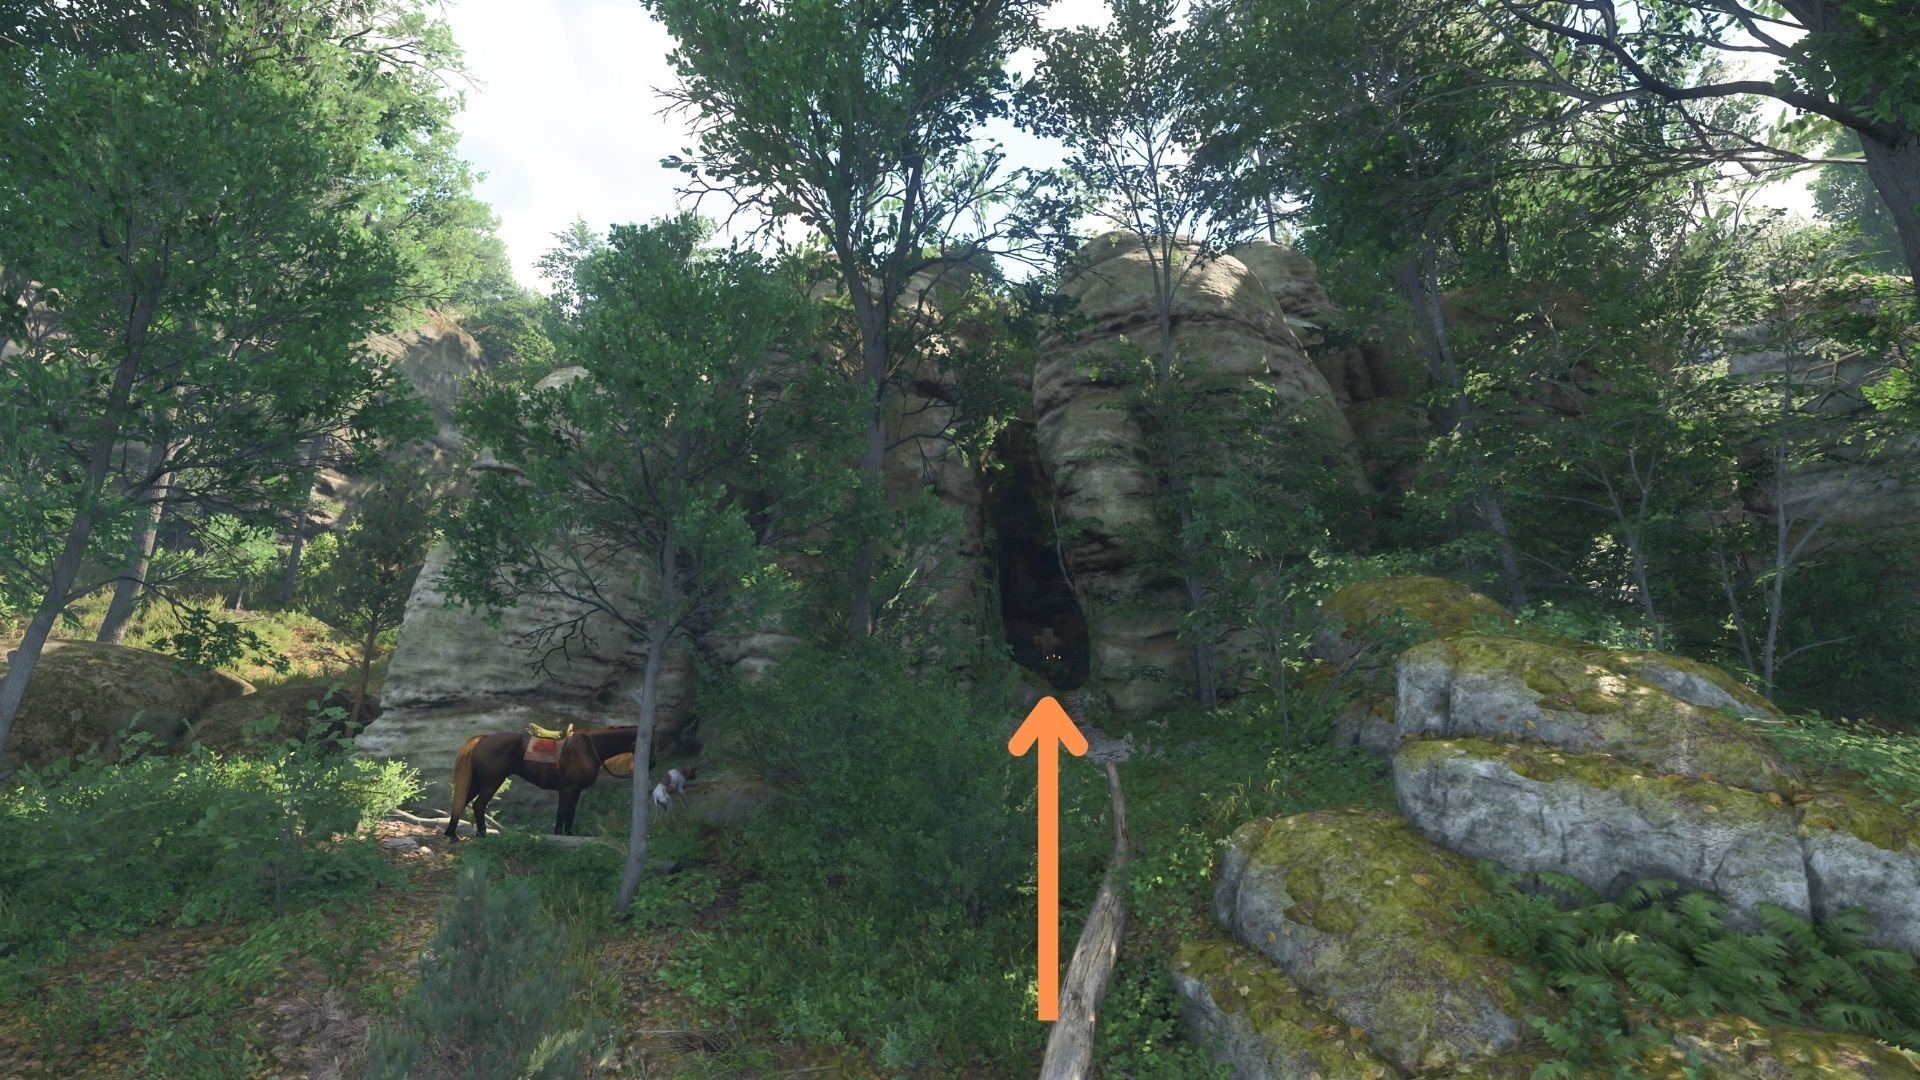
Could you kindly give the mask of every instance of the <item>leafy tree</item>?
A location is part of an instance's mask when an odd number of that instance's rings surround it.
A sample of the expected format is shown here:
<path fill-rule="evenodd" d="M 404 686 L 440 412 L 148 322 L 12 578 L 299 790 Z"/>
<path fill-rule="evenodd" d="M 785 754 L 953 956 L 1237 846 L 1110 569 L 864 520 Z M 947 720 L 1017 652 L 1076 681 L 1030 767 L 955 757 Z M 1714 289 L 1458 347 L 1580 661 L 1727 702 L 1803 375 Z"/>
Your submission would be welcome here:
<path fill-rule="evenodd" d="M 470 502 L 448 525 L 452 556 L 446 576 L 453 596 L 470 605 L 498 609 L 530 595 L 558 592 L 581 606 L 579 616 L 539 629 L 533 641 L 548 657 L 588 638 L 594 618 L 613 621 L 647 643 L 628 862 L 617 902 L 623 912 L 632 901 L 645 860 L 649 780 L 644 758 L 657 709 L 660 674 L 673 638 L 728 616 L 743 617 L 777 591 L 767 546 L 812 527 L 845 474 L 829 459 L 800 453 L 801 431 L 831 430 L 846 422 L 803 369 L 791 383 L 778 366 L 777 347 L 806 339 L 800 283 L 776 274 L 751 253 L 700 250 L 706 230 L 695 218 L 684 216 L 643 227 L 616 226 L 607 245 L 577 260 L 568 289 L 579 300 L 575 323 L 559 340 L 561 360 L 584 369 L 582 376 L 535 389 L 510 377 L 483 379 L 460 407 L 463 429 L 506 464 L 482 477 Z"/>
<path fill-rule="evenodd" d="M 315 612 L 332 627 L 351 635 L 358 643 L 356 662 L 358 672 L 348 724 L 360 724 L 371 668 L 381 646 L 382 636 L 400 627 L 415 580 L 437 535 L 435 497 L 423 467 L 417 463 L 395 464 L 359 499 L 354 516 L 318 584 Z"/>
<path fill-rule="evenodd" d="M 1863 169 L 1849 165 L 1824 165 L 1819 168 L 1812 183 L 1815 207 L 1821 218 L 1837 228 L 1857 229 L 1857 249 L 1870 269 L 1894 274 L 1905 267 L 1899 233 L 1887 204 L 1873 187 L 1871 179 Z M 1860 139 L 1850 131 L 1836 138 L 1828 151 L 1829 155 L 1861 154 Z"/>
<path fill-rule="evenodd" d="M 1212 625 L 1250 637 L 1255 655 L 1252 674 L 1269 691 L 1280 718 L 1282 747 L 1291 746 L 1294 738 L 1288 674 L 1310 640 L 1311 617 L 1302 617 L 1321 572 L 1320 562 L 1331 553 L 1330 519 L 1338 520 L 1338 510 L 1323 514 L 1319 507 L 1335 508 L 1352 499 L 1342 474 L 1323 465 L 1332 441 L 1317 417 L 1282 398 L 1274 386 L 1255 380 L 1241 390 L 1226 422 L 1216 425 L 1214 445 L 1234 446 L 1218 475 L 1196 482 L 1188 545 L 1205 561 L 1207 590 L 1201 601 Z M 1218 414 L 1222 404 L 1216 399 L 1205 405 Z"/>
<path fill-rule="evenodd" d="M 1111 0 L 1112 24 L 1106 28 L 1058 31 L 1046 35 L 1036 77 L 1025 90 L 1027 123 L 1039 132 L 1061 139 L 1068 148 L 1067 170 L 1088 190 L 1099 193 L 1096 212 L 1138 242 L 1147 260 L 1158 327 L 1157 347 L 1151 352 L 1154 392 L 1141 399 L 1163 459 L 1157 471 L 1169 490 L 1174 549 L 1171 569 L 1182 582 L 1190 614 L 1205 613 L 1202 555 L 1190 538 L 1196 533 L 1192 491 L 1209 443 L 1188 431 L 1190 413 L 1173 405 L 1176 359 L 1172 333 L 1176 295 L 1192 275 L 1253 232 L 1247 212 L 1207 214 L 1215 180 L 1205 162 L 1190 155 L 1197 96 L 1208 89 L 1188 76 L 1194 57 L 1189 34 L 1174 28 L 1177 0 Z M 1194 628 L 1196 691 L 1201 707 L 1210 710 L 1217 704 L 1216 634 L 1202 619 Z"/>
<path fill-rule="evenodd" d="M 1007 109 L 1005 60 L 1033 31 L 1039 0 L 968 0 L 934 5 L 822 0 L 766 5 L 748 0 L 648 0 L 647 6 L 680 44 L 669 58 L 681 82 L 668 96 L 695 116 L 698 157 L 669 157 L 662 162 L 691 176 L 690 194 L 717 194 L 770 234 L 793 222 L 824 239 L 829 266 L 850 309 L 858 384 L 867 403 L 866 439 L 857 461 L 862 484 L 853 555 L 848 563 L 849 633 L 857 645 L 873 627 L 883 462 L 891 440 L 887 412 L 890 389 L 934 377 L 926 343 L 940 331 L 921 304 L 899 314 L 921 273 L 943 274 L 996 248 L 1014 255 L 1039 234 L 1029 217 L 1010 213 L 991 224 L 987 215 L 1008 210 L 1008 200 L 1040 192 L 1039 178 L 1025 170 L 1001 174 L 1002 152 L 976 130 Z"/>
<path fill-rule="evenodd" d="M 5 736 L 53 623 L 71 602 L 114 581 L 161 474 L 171 476 L 167 497 L 270 508 L 305 496 L 289 483 L 301 447 L 320 433 L 424 430 L 418 404 L 358 347 L 403 296 L 407 269 L 389 241 L 345 220 L 341 177 L 356 177 L 356 156 L 378 128 L 339 116 L 290 66 L 271 59 L 198 70 L 159 64 L 139 53 L 89 59 L 58 51 L 0 53 L 0 82 L 20 105 L 0 116 L 0 139 L 14 149 L 0 166 L 0 253 L 8 336 L 29 344 L 0 363 L 0 392 L 10 402 L 0 432 L 5 573 L 0 580 L 12 603 L 36 610 L 0 691 L 0 742 Z M 180 447 L 158 467 L 129 466 L 115 450 L 126 442 Z M 30 315 L 55 327 L 45 334 L 13 333 Z M 80 581 L 88 563 L 115 568 L 104 581 Z"/>
<path fill-rule="evenodd" d="M 1525 0 L 1461 0 L 1461 10 L 1478 14 L 1535 61 L 1520 79 L 1576 102 L 1578 117 L 1631 101 L 1653 103 L 1685 120 L 1661 129 L 1663 137 L 1642 146 L 1643 154 L 1690 159 L 1806 164 L 1815 118 L 1853 133 L 1862 145 L 1864 170 L 1892 217 L 1915 289 L 1920 291 L 1920 64 L 1920 21 L 1902 0 L 1654 0 L 1627 7 L 1611 0 L 1571 5 Z M 1798 111 L 1803 118 L 1760 133 L 1716 110 L 1722 101 L 1770 97 Z M 1699 59 L 1757 54 L 1777 60 L 1771 78 L 1739 78 Z"/>

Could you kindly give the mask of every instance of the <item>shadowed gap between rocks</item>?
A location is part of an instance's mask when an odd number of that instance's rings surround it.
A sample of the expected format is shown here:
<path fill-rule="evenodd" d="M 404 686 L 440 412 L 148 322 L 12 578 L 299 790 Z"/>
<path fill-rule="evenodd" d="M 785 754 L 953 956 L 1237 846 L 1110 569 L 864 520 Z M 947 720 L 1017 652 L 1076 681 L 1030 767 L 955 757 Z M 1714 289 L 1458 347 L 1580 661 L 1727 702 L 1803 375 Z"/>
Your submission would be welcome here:
<path fill-rule="evenodd" d="M 1005 637 L 1015 662 L 1046 680 L 1057 691 L 1077 690 L 1086 684 L 1090 657 L 1087 622 L 1064 573 L 1053 533 L 1051 486 L 1039 469 L 1034 424 L 1017 420 L 998 435 L 993 454 L 1002 467 L 989 475 L 984 498 L 985 521 Z"/>

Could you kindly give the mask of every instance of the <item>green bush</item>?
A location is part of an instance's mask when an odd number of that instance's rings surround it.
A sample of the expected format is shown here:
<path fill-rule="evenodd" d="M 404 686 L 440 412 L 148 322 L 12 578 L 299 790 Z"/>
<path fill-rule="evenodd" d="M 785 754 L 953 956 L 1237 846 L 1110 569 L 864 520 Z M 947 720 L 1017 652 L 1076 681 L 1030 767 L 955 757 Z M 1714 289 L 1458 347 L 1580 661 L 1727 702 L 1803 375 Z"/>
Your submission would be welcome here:
<path fill-rule="evenodd" d="M 20 961 L 59 948 L 76 935 L 118 936 L 170 919 L 187 924 L 277 913 L 322 897 L 364 891 L 384 873 L 371 837 L 358 835 L 362 825 L 381 818 L 418 791 L 417 775 L 398 762 L 376 763 L 318 754 L 291 742 L 257 758 L 226 757 L 198 745 L 183 756 L 142 755 L 141 735 L 126 740 L 134 756 L 112 765 L 92 753 L 41 772 L 23 771 L 0 798 L 0 954 Z"/>
<path fill-rule="evenodd" d="M 484 1077 L 579 1077 L 601 1035 L 594 1027 L 572 1026 L 566 1013 L 580 979 L 567 960 L 565 929 L 543 914 L 536 890 L 524 881 L 494 882 L 484 861 L 462 867 L 454 894 L 443 904 L 437 932 L 421 961 L 419 980 L 410 996 L 401 1000 L 399 1021 L 376 1030 L 369 1039 L 365 1076 L 377 1078 Z"/>
<path fill-rule="evenodd" d="M 1558 1057 L 1534 1074 L 1540 1077 L 1577 1075 L 1591 1065 L 1629 1067 L 1648 1044 L 1667 1040 L 1659 1018 L 1736 1013 L 1756 1021 L 1862 1034 L 1909 1049 L 1920 1048 L 1920 978 L 1913 956 L 1864 946 L 1859 912 L 1844 912 L 1821 924 L 1812 924 L 1775 905 L 1759 905 L 1763 932 L 1745 933 L 1724 926 L 1724 905 L 1708 893 L 1681 891 L 1672 881 L 1641 881 L 1617 901 L 1602 902 L 1592 890 L 1562 873 L 1510 874 L 1491 862 L 1480 863 L 1481 873 L 1495 892 L 1490 902 L 1467 909 L 1462 922 L 1483 934 L 1498 951 L 1525 962 L 1513 988 L 1525 1001 L 1564 991 L 1569 1007 L 1564 1015 L 1529 1017 Z"/>
<path fill-rule="evenodd" d="M 759 682 L 703 688 L 703 715 L 731 740 L 714 748 L 775 782 L 777 801 L 728 836 L 729 854 L 749 876 L 726 934 L 700 938 L 668 967 L 669 979 L 701 1003 L 788 1039 L 871 1051 L 885 1068 L 901 1071 L 982 1063 L 1000 1072 L 1030 1068 L 1044 1031 L 1033 1022 L 1034 763 L 1006 752 L 1017 701 L 1010 677 L 963 692 L 952 677 L 916 672 L 877 641 L 856 662 L 823 649 L 800 649 Z M 1063 909 L 1091 898 L 1111 835 L 1075 828 L 1062 854 Z M 1105 789 L 1092 770 L 1063 768 L 1063 810 L 1105 806 Z M 1084 771 L 1088 784 L 1067 782 Z"/>
<path fill-rule="evenodd" d="M 1879 796 L 1910 814 L 1920 814 L 1920 741 L 1910 736 L 1886 735 L 1861 722 L 1844 718 L 1829 722 L 1814 714 L 1788 716 L 1778 720 L 1748 718 L 1787 759 L 1812 766 L 1818 771 L 1840 772 L 1858 777 Z"/>

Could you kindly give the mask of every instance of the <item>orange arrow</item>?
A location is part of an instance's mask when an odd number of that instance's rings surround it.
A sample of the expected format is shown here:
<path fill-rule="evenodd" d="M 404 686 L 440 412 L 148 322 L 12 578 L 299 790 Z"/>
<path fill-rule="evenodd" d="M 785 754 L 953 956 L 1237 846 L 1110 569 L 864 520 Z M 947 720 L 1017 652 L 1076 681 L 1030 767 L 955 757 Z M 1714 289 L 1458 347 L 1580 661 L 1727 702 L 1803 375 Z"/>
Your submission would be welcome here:
<path fill-rule="evenodd" d="M 1063 745 L 1076 757 L 1087 752 L 1088 743 L 1056 699 L 1048 695 L 1037 704 L 1010 739 L 1007 747 L 1014 756 L 1024 756 L 1029 748 L 1038 745 L 1038 933 L 1039 1021 L 1057 1021 L 1059 1004 L 1058 931 L 1058 883 L 1059 813 L 1058 746 Z"/>

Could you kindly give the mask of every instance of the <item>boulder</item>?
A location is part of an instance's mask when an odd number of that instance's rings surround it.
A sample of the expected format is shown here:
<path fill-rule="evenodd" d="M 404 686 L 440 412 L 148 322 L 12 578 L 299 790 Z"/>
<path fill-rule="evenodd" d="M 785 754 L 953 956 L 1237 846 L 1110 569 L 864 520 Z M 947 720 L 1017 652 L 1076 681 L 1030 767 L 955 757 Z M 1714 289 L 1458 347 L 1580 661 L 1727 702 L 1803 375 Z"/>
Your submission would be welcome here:
<path fill-rule="evenodd" d="M 1692 703 L 1631 672 L 1652 670 L 1643 653 L 1617 661 L 1606 650 L 1584 650 L 1508 637 L 1469 635 L 1426 642 L 1404 651 L 1397 664 L 1397 720 L 1400 737 L 1427 736 L 1536 740 L 1578 753 L 1611 754 L 1646 768 L 1763 791 L 1790 792 L 1795 774 L 1753 729 L 1724 713 Z"/>
<path fill-rule="evenodd" d="M 1672 1036 L 1672 1046 L 1649 1049 L 1641 1063 L 1657 1074 L 1677 1076 L 1689 1053 L 1704 1065 L 1704 1075 L 1714 1080 L 1892 1080 L 1920 1075 L 1920 1054 L 1895 1048 L 1861 1035 L 1825 1032 L 1795 1027 L 1762 1025 L 1743 1017 L 1725 1015 L 1706 1018 L 1687 1018 L 1664 1021 Z"/>
<path fill-rule="evenodd" d="M 1333 729 L 1334 743 L 1344 746 L 1355 746 L 1382 757 L 1390 757 L 1399 744 L 1400 738 L 1395 712 L 1395 700 L 1390 694 L 1364 693 L 1343 705 L 1335 715 Z"/>
<path fill-rule="evenodd" d="M 556 594 L 533 597 L 502 613 L 499 625 L 491 625 L 483 614 L 451 604 L 436 580 L 450 559 L 451 550 L 444 543 L 431 550 L 415 584 L 381 691 L 382 715 L 359 734 L 355 746 L 362 755 L 402 759 L 421 769 L 428 786 L 422 797 L 430 805 L 444 805 L 447 795 L 443 776 L 459 746 L 471 735 L 518 729 L 531 720 L 550 726 L 617 726 L 637 722 L 627 691 L 639 687 L 645 660 L 645 642 L 623 624 L 596 613 L 586 618 L 587 638 L 549 656 L 543 671 L 538 665 L 541 653 L 530 649 L 530 634 L 578 615 L 585 608 Z M 678 752 L 691 744 L 692 651 L 684 644 L 675 645 L 663 670 L 655 744 L 657 752 Z M 612 574 L 622 595 L 633 575 Z"/>
<path fill-rule="evenodd" d="M 8 737 L 0 769 L 43 768 L 59 758 L 78 754 L 94 744 L 115 753 L 123 732 L 139 715 L 137 729 L 153 736 L 164 751 L 178 749 L 187 733 L 188 723 L 214 704 L 254 692 L 251 684 L 230 674 L 188 667 L 169 655 L 129 646 L 55 639 L 47 641 L 32 673 L 28 689 Z"/>
<path fill-rule="evenodd" d="M 1429 576 L 1400 576 L 1359 581 L 1334 591 L 1325 602 L 1326 623 L 1316 633 L 1313 646 L 1314 656 L 1338 666 L 1357 662 L 1367 667 L 1389 667 L 1400 650 L 1413 643 L 1513 625 L 1513 616 L 1503 605 L 1452 580 Z M 1375 655 L 1362 657 L 1361 653 L 1371 647 Z"/>
<path fill-rule="evenodd" d="M 1216 1060 L 1230 1063 L 1234 1080 L 1274 1080 L 1310 1076 L 1331 1080 L 1386 1080 L 1400 1074 L 1370 1049 L 1363 1035 L 1326 1012 L 1260 954 L 1234 942 L 1215 939 L 1184 944 L 1176 953 L 1169 976 L 1182 1001 L 1182 1021 L 1188 1040 L 1209 1050 Z"/>
<path fill-rule="evenodd" d="M 1035 365 L 1032 380 L 1039 464 L 1050 482 L 1062 524 L 1078 527 L 1079 535 L 1065 553 L 1074 578 L 1088 598 L 1093 675 L 1088 686 L 1122 719 L 1144 716 L 1191 696 L 1193 650 L 1177 636 L 1178 584 L 1145 572 L 1125 538 L 1128 529 L 1150 525 L 1153 479 L 1139 462 L 1146 449 L 1143 434 L 1122 407 L 1124 391 L 1109 366 L 1123 344 L 1158 346 L 1158 317 L 1146 248 L 1130 233 L 1110 233 L 1090 241 L 1082 251 L 1082 269 L 1061 286 L 1088 324 L 1076 338 L 1047 342 Z M 1350 470 L 1357 491 L 1366 485 L 1355 464 L 1338 460 L 1349 454 L 1353 436 L 1324 377 L 1307 358 L 1298 337 L 1262 279 L 1231 255 L 1216 257 L 1187 275 L 1173 301 L 1175 346 L 1198 379 L 1226 386 L 1257 378 L 1325 424 L 1336 467 Z M 1140 600 L 1166 602 L 1153 611 L 1130 610 Z M 1180 245 L 1181 258 L 1193 257 L 1192 245 Z"/>
<path fill-rule="evenodd" d="M 1729 926 L 1758 930 L 1757 905 L 1771 902 L 1806 918 L 1814 911 L 1793 812 L 1781 797 L 1649 769 L 1605 755 L 1573 753 L 1545 745 L 1504 744 L 1478 739 L 1435 739 L 1404 743 L 1392 760 L 1396 792 L 1405 817 L 1431 841 L 1475 859 L 1492 859 L 1515 871 L 1557 871 L 1571 875 L 1611 899 L 1642 879 L 1672 879 L 1686 888 L 1716 892 L 1726 904 Z"/>
<path fill-rule="evenodd" d="M 1800 805 L 1799 830 L 1815 915 L 1823 920 L 1853 906 L 1865 909 L 1868 941 L 1920 955 L 1920 824 L 1874 793 L 1834 783 L 1812 793 Z"/>
<path fill-rule="evenodd" d="M 1216 918 L 1236 939 L 1265 955 L 1299 987 L 1325 1001 L 1327 1010 L 1346 1025 L 1360 1029 L 1375 1052 L 1401 1071 L 1460 1066 L 1516 1048 L 1524 1035 L 1524 1006 L 1510 988 L 1515 966 L 1476 937 L 1460 933 L 1457 909 L 1487 900 L 1488 893 L 1467 858 L 1433 845 L 1397 816 L 1381 811 L 1338 810 L 1251 821 L 1235 831 L 1225 853 L 1213 904 Z"/>
<path fill-rule="evenodd" d="M 344 685 L 330 691 L 330 684 L 270 687 L 220 702 L 204 710 L 193 723 L 193 738 L 213 749 L 225 752 L 243 751 L 261 745 L 308 737 L 315 710 L 340 709 L 341 719 L 329 722 L 327 733 L 334 735 L 350 734 L 345 715 L 351 709 L 353 694 L 352 686 Z M 249 738 L 247 728 L 270 717 L 278 719 L 274 727 L 258 738 Z M 370 697 L 363 705 L 363 724 L 379 717 L 379 704 Z"/>

